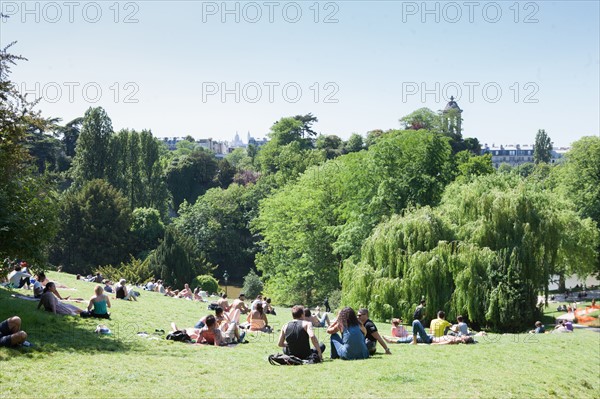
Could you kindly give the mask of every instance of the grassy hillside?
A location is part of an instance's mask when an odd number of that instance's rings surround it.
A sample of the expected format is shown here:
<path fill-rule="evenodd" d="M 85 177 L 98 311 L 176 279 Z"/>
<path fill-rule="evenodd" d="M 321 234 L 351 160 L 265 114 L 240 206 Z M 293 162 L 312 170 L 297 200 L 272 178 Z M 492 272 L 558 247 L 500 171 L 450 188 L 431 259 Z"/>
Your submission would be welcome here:
<path fill-rule="evenodd" d="M 577 330 L 574 334 L 516 335 L 493 335 L 478 338 L 477 345 L 435 346 L 391 345 L 393 355 L 378 354 L 366 361 L 329 361 L 329 341 L 324 329 L 318 329 L 319 336 L 327 345 L 326 362 L 319 365 L 292 367 L 272 367 L 266 360 L 268 355 L 280 351 L 276 344 L 280 327 L 291 318 L 289 309 L 279 309 L 278 316 L 268 318 L 276 334 L 256 334 L 248 336 L 250 343 L 233 347 L 215 347 L 192 345 L 139 337 L 138 332 L 152 333 L 157 329 L 168 330 L 172 320 L 180 327 L 189 327 L 208 312 L 205 304 L 168 298 L 155 293 L 142 292 L 138 302 L 113 301 L 112 320 L 106 321 L 54 315 L 35 309 L 37 303 L 14 298 L 8 290 L 0 287 L 0 319 L 19 314 L 33 347 L 14 349 L 0 348 L 0 397 L 67 397 L 119 397 L 279 397 L 442 397 L 544 397 L 563 396 L 567 391 L 570 397 L 597 398 L 600 391 L 600 357 L 598 332 Z M 95 284 L 77 281 L 73 275 L 49 272 L 49 278 L 71 288 L 60 293 L 87 299 L 78 306 L 83 308 L 92 294 Z M 99 336 L 93 332 L 100 322 L 112 329 L 112 335 Z M 381 332 L 389 334 L 390 325 L 377 323 Z"/>

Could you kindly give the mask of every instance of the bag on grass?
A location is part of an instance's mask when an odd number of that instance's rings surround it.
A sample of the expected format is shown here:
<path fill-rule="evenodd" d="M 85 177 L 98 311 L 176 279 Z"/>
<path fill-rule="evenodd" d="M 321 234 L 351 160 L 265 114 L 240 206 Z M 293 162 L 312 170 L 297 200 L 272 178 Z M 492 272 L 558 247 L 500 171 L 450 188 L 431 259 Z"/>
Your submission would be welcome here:
<path fill-rule="evenodd" d="M 219 306 L 218 303 L 214 302 L 213 302 L 208 305 L 208 310 L 212 310 L 214 311 Z"/>
<path fill-rule="evenodd" d="M 181 342 L 191 342 L 192 340 L 190 336 L 184 331 L 180 330 L 178 330 L 168 334 L 166 337 L 167 340 L 171 340 Z"/>
<path fill-rule="evenodd" d="M 290 355 L 280 354 L 279 353 L 274 355 L 269 355 L 268 360 L 272 365 L 302 365 L 304 364 L 303 360 L 293 355 Z"/>

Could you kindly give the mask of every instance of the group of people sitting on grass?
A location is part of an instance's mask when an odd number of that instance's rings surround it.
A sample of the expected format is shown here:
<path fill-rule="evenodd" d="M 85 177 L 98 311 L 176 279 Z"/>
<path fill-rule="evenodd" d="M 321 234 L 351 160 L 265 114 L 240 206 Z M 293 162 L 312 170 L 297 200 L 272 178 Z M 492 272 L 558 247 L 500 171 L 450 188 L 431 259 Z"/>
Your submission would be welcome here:
<path fill-rule="evenodd" d="M 275 310 L 271 307 L 271 300 L 260 295 L 253 301 L 249 308 L 245 302 L 245 294 L 241 293 L 230 305 L 226 294 L 222 294 L 216 303 L 214 308 L 215 314 L 206 316 L 200 319 L 193 328 L 187 328 L 183 330 L 179 330 L 174 322 L 171 325 L 173 331 L 185 331 L 195 343 L 214 345 L 218 346 L 244 342 L 246 331 L 271 333 L 273 330 L 268 321 L 267 314 L 275 314 Z M 241 315 L 246 315 L 246 322 L 240 322 Z"/>
<path fill-rule="evenodd" d="M 545 327 L 541 321 L 536 321 L 534 329 L 529 331 L 530 334 L 542 334 L 551 332 L 552 333 L 571 333 L 574 331 L 573 322 L 567 319 L 563 319 L 558 321 L 553 330 L 547 331 Z"/>

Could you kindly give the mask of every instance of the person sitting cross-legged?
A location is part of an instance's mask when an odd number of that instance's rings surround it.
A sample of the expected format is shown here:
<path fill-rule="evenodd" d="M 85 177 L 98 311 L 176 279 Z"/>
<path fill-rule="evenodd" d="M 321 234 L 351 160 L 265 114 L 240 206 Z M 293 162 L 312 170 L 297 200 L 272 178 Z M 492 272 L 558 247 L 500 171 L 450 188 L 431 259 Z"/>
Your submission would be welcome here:
<path fill-rule="evenodd" d="M 110 300 L 108 296 L 104 294 L 104 290 L 101 285 L 97 285 L 95 289 L 95 295 L 91 297 L 86 311 L 81 312 L 79 316 L 86 318 L 91 317 L 98 318 L 102 318 L 109 319 L 110 317 L 108 310 L 111 306 Z"/>
<path fill-rule="evenodd" d="M 304 360 L 309 359 L 313 353 L 317 354 L 320 360 L 322 360 L 322 354 L 325 349 L 325 345 L 319 343 L 314 333 L 311 322 L 304 319 L 305 310 L 302 306 L 297 305 L 292 308 L 292 314 L 293 320 L 284 325 L 281 331 L 278 345 L 283 348 L 284 354 L 293 355 Z M 314 349 L 311 349 L 310 345 L 311 341 Z"/>

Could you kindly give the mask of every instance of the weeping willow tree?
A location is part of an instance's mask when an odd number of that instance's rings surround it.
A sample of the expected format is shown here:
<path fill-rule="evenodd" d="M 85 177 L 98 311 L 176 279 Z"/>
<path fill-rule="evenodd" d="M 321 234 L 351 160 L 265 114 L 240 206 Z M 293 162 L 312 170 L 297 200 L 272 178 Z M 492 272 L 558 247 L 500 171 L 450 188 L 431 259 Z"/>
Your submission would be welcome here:
<path fill-rule="evenodd" d="M 473 324 L 508 331 L 518 330 L 532 323 L 537 316 L 538 293 L 547 291 L 549 279 L 554 270 L 569 264 L 572 270 L 577 262 L 582 272 L 593 263 L 598 237 L 597 229 L 591 220 L 579 218 L 564 200 L 549 192 L 535 190 L 518 177 L 495 175 L 475 179 L 469 183 L 453 183 L 444 194 L 440 207 L 415 210 L 401 216 L 396 215 L 377 227 L 363 245 L 359 263 L 347 261 L 341 272 L 343 302 L 351 306 L 367 306 L 376 318 L 386 318 L 399 315 L 409 321 L 416 305 L 422 297 L 426 297 L 428 310 L 427 318 L 434 317 L 437 310 L 445 310 L 451 320 L 461 313 Z"/>
<path fill-rule="evenodd" d="M 452 240 L 452 233 L 430 207 L 426 207 L 409 213 L 404 216 L 395 215 L 375 228 L 372 234 L 363 244 L 361 261 L 357 264 L 347 260 L 341 272 L 341 279 L 343 287 L 342 300 L 351 306 L 367 306 L 374 317 L 385 318 L 401 315 L 408 320 L 411 316 L 415 306 L 424 295 L 432 308 L 446 308 L 450 303 L 454 285 L 449 266 L 449 260 L 453 252 L 453 244 L 442 240 Z"/>

